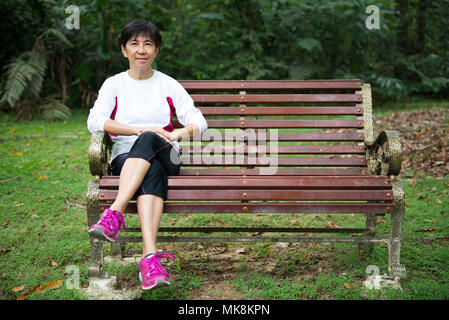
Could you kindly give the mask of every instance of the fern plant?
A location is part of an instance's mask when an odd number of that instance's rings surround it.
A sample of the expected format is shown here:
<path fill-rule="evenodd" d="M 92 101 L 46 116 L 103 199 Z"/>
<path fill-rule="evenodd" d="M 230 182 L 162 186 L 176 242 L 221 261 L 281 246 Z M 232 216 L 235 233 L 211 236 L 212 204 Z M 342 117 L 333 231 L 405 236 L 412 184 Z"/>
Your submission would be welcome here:
<path fill-rule="evenodd" d="M 55 120 L 62 120 L 70 118 L 71 114 L 71 110 L 66 105 L 62 103 L 60 99 L 54 99 L 49 102 L 45 104 L 40 106 L 40 110 L 42 111 L 42 117 L 46 120 L 52 121 Z"/>
<path fill-rule="evenodd" d="M 13 108 L 19 100 L 24 96 L 30 94 L 38 97 L 42 87 L 42 85 L 47 67 L 47 61 L 45 53 L 36 50 L 32 50 L 23 53 L 9 64 L 5 66 L 6 72 L 6 80 L 2 97 L 0 101 L 1 105 L 6 102 Z"/>
<path fill-rule="evenodd" d="M 36 109 L 36 105 L 35 101 L 39 99 L 46 73 L 48 62 L 48 53 L 45 48 L 45 39 L 51 38 L 55 39 L 66 46 L 73 46 L 62 33 L 55 29 L 50 28 L 37 37 L 32 49 L 21 54 L 4 67 L 5 71 L 5 77 L 3 80 L 3 87 L 0 100 L 0 107 L 8 105 L 12 108 L 17 108 L 17 118 L 22 118 L 26 113 L 29 117 L 37 111 L 39 114 L 43 112 L 42 116 L 47 119 L 67 119 L 70 115 L 70 110 L 62 102 L 54 100 L 54 103 L 47 104 Z"/>

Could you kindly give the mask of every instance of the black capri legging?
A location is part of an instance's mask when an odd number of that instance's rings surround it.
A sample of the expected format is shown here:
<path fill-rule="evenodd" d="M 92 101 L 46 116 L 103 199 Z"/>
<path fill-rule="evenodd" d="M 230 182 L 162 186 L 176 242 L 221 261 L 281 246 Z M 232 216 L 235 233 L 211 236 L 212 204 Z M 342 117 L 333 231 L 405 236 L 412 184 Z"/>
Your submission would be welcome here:
<path fill-rule="evenodd" d="M 127 158 L 141 158 L 147 161 L 151 164 L 149 169 L 145 176 L 141 185 L 137 190 L 135 194 L 136 198 L 141 195 L 151 194 L 161 197 L 165 200 L 167 199 L 167 176 L 172 176 L 179 175 L 181 163 L 178 152 L 174 149 L 172 145 L 168 143 L 157 134 L 148 130 L 140 135 L 133 145 L 129 153 L 120 154 L 112 161 L 111 166 L 113 175 L 119 175 Z"/>

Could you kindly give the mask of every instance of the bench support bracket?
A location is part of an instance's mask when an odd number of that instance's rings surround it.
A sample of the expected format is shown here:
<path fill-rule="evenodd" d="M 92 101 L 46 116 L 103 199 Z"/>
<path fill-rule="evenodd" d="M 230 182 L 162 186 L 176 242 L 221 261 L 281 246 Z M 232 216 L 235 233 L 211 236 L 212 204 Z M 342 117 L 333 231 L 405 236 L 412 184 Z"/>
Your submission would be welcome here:
<path fill-rule="evenodd" d="M 390 237 L 388 246 L 389 258 L 388 264 L 389 266 L 389 271 L 392 277 L 397 277 L 402 278 L 406 277 L 405 266 L 400 263 L 401 238 L 402 232 L 403 222 L 405 211 L 405 196 L 403 187 L 402 183 L 398 180 L 392 180 L 393 196 L 393 212 L 391 217 L 390 232 Z"/>
<path fill-rule="evenodd" d="M 87 197 L 86 202 L 88 218 L 88 224 L 89 228 L 98 221 L 99 217 L 98 202 L 98 198 L 99 178 L 97 175 L 94 180 L 89 181 L 88 186 Z M 101 277 L 102 272 L 103 256 L 103 247 L 104 241 L 99 240 L 92 237 L 90 237 L 91 251 L 91 263 L 88 267 L 88 277 Z"/>

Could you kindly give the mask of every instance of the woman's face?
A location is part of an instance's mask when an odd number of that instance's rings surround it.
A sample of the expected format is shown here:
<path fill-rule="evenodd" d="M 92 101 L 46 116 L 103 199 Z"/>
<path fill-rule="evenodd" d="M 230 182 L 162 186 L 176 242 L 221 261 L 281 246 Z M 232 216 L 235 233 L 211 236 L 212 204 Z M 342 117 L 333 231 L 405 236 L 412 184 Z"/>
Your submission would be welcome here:
<path fill-rule="evenodd" d="M 144 70 L 150 68 L 153 62 L 157 55 L 159 49 L 156 46 L 154 42 L 149 36 L 140 35 L 136 37 L 132 37 L 127 41 L 125 49 L 122 45 L 122 52 L 125 57 L 129 59 L 130 69 Z"/>

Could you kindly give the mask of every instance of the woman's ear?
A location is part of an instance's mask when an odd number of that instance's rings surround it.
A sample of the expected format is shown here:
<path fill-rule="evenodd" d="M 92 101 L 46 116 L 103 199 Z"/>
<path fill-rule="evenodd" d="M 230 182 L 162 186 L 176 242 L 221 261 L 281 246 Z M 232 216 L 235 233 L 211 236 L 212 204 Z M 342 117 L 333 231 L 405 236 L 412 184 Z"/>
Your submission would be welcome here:
<path fill-rule="evenodd" d="M 127 56 L 126 48 L 122 45 L 121 44 L 121 49 L 122 53 L 125 58 L 129 58 Z"/>

